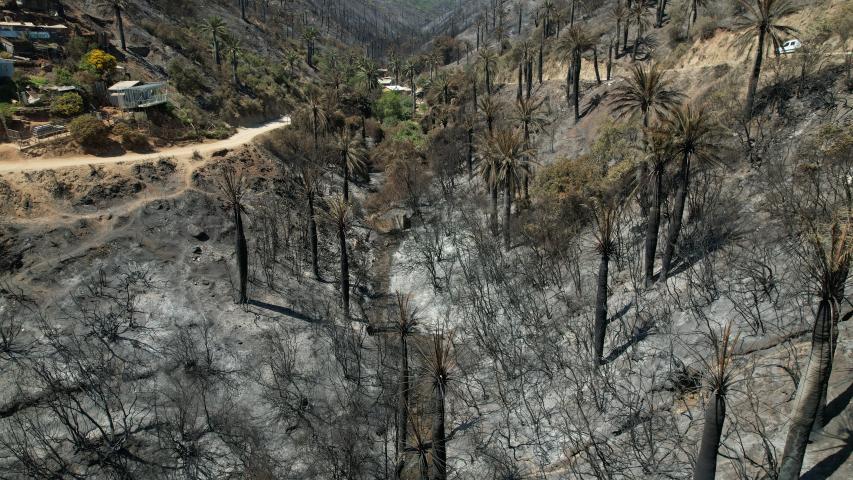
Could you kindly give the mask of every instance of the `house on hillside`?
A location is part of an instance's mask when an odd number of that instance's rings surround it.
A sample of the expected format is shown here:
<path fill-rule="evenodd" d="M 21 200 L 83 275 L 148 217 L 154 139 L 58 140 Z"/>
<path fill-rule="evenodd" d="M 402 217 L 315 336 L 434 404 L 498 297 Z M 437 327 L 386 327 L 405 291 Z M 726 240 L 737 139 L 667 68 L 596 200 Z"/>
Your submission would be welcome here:
<path fill-rule="evenodd" d="M 409 93 L 411 92 L 411 88 L 403 86 L 397 85 L 386 85 L 384 88 L 389 91 L 403 93 Z"/>
<path fill-rule="evenodd" d="M 36 52 L 31 41 L 23 38 L 10 38 L 0 37 L 0 48 L 12 55 L 17 56 L 26 56 L 31 55 Z"/>
<path fill-rule="evenodd" d="M 37 25 L 30 22 L 22 22 L 0 21 L 0 37 L 11 39 L 24 39 L 56 42 L 61 44 L 68 39 L 69 29 L 66 25 L 59 24 L 51 25 Z"/>
<path fill-rule="evenodd" d="M 167 103 L 168 97 L 165 88 L 166 84 L 162 82 L 146 84 L 139 81 L 122 81 L 111 86 L 108 90 L 110 104 L 115 106 L 124 110 L 142 109 Z"/>
<path fill-rule="evenodd" d="M 29 10 L 41 12 L 53 12 L 57 10 L 58 3 L 57 0 L 17 0 L 17 4 L 19 8 Z"/>

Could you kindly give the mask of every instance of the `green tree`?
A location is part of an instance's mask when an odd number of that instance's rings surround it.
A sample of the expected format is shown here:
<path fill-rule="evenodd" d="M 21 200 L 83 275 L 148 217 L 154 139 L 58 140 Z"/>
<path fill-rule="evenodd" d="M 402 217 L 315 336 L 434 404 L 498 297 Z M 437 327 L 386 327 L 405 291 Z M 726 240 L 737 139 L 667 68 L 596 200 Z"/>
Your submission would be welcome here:
<path fill-rule="evenodd" d="M 77 92 L 70 92 L 58 96 L 51 101 L 50 109 L 52 114 L 63 117 L 72 117 L 82 113 L 84 104 L 83 99 Z"/>
<path fill-rule="evenodd" d="M 781 18 L 794 13 L 797 9 L 787 0 L 738 0 L 744 11 L 737 17 L 736 26 L 741 30 L 736 43 L 744 48 L 757 38 L 755 45 L 756 49 L 754 65 L 750 76 L 744 112 L 744 116 L 747 120 L 752 117 L 756 92 L 766 49 L 769 45 L 778 56 L 778 47 L 784 42 L 782 36 L 796 33 L 797 29 L 780 23 Z"/>
<path fill-rule="evenodd" d="M 375 92 L 379 87 L 379 73 L 377 64 L 370 59 L 366 59 L 360 64 L 359 68 L 358 79 L 364 89 L 369 95 Z"/>
<path fill-rule="evenodd" d="M 299 65 L 300 56 L 296 51 L 292 50 L 288 50 L 285 55 L 285 61 L 288 66 L 289 75 L 294 76 L 296 67 Z"/>
<path fill-rule="evenodd" d="M 225 51 L 228 56 L 230 56 L 230 61 L 232 69 L 232 80 L 235 87 L 239 87 L 240 84 L 238 74 L 239 58 L 243 55 L 243 51 L 240 39 L 229 35 L 223 36 L 223 42 L 225 46 Z"/>
<path fill-rule="evenodd" d="M 219 17 L 208 17 L 202 24 L 200 28 L 203 33 L 210 33 L 214 52 L 214 59 L 217 66 L 221 64 L 220 44 L 219 43 L 220 38 L 226 35 L 227 31 L 227 27 L 224 21 Z"/>
<path fill-rule="evenodd" d="M 109 132 L 109 127 L 92 115 L 82 115 L 72 120 L 68 125 L 68 129 L 73 139 L 79 144 L 84 147 L 96 147 L 102 145 L 105 141 Z"/>

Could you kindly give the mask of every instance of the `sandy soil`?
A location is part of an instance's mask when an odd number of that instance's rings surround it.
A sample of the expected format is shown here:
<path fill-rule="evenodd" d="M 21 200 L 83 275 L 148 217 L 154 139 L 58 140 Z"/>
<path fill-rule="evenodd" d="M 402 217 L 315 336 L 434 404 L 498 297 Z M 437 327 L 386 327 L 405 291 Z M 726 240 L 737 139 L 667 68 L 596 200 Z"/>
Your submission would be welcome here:
<path fill-rule="evenodd" d="M 258 136 L 273 130 L 290 124 L 291 120 L 288 115 L 254 128 L 240 128 L 236 134 L 225 140 L 207 143 L 189 145 L 165 149 L 157 152 L 141 154 L 137 153 L 127 153 L 121 156 L 109 157 L 100 157 L 92 155 L 80 155 L 68 157 L 28 159 L 14 158 L 10 161 L 0 161 L 0 173 L 24 171 L 35 171 L 69 167 L 130 162 L 150 161 L 165 157 L 180 159 L 190 158 L 195 154 L 208 155 L 221 150 L 232 149 L 248 143 Z M 5 149 L 0 149 L 0 155 L 6 158 Z"/>

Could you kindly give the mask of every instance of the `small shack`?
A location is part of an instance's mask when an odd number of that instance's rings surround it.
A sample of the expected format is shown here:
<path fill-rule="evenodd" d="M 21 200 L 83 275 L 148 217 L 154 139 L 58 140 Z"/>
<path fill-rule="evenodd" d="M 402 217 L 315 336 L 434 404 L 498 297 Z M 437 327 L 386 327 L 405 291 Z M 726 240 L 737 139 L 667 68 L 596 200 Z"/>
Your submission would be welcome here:
<path fill-rule="evenodd" d="M 0 78 L 12 78 L 14 73 L 14 62 L 10 60 L 0 59 Z"/>
<path fill-rule="evenodd" d="M 384 87 L 386 91 L 387 90 L 394 92 L 407 93 L 411 93 L 411 88 L 403 86 L 397 85 L 387 85 Z"/>
<path fill-rule="evenodd" d="M 35 50 L 32 42 L 23 38 L 10 38 L 0 37 L 0 46 L 2 46 L 2 50 L 4 50 L 10 54 L 16 56 L 25 56 L 34 54 Z"/>
<path fill-rule="evenodd" d="M 48 12 L 48 13 L 56 11 L 59 3 L 55 0 L 17 0 L 16 2 L 19 8 L 35 11 L 42 12 Z"/>
<path fill-rule="evenodd" d="M 167 103 L 168 99 L 164 82 L 145 84 L 139 81 L 122 81 L 113 85 L 108 89 L 109 95 L 109 103 L 124 110 L 131 110 L 139 108 L 147 108 L 158 105 Z"/>

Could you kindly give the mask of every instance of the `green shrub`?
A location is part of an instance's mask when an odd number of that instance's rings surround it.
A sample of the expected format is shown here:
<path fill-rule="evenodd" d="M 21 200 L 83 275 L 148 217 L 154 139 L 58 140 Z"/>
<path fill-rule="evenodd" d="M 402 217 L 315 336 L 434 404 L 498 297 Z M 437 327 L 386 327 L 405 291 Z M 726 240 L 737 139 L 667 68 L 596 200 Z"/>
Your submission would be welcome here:
<path fill-rule="evenodd" d="M 150 145 L 147 137 L 139 131 L 131 130 L 133 131 L 126 132 L 121 135 L 121 144 L 125 149 L 133 151 L 146 151 L 150 149 Z"/>
<path fill-rule="evenodd" d="M 82 146 L 87 147 L 94 147 L 106 144 L 109 127 L 92 115 L 82 115 L 72 120 L 68 125 L 68 129 L 73 139 Z"/>
<path fill-rule="evenodd" d="M 74 80 L 73 75 L 71 71 L 65 68 L 61 67 L 57 67 L 54 71 L 54 77 L 56 84 L 61 85 L 70 85 L 74 84 Z"/>
<path fill-rule="evenodd" d="M 384 121 L 387 119 L 393 124 L 400 120 L 407 120 L 411 118 L 411 100 L 408 95 L 402 96 L 397 92 L 387 91 L 382 93 L 375 106 L 375 112 L 376 116 Z"/>
<path fill-rule="evenodd" d="M 422 147 L 425 143 L 426 138 L 419 124 L 413 121 L 404 121 L 399 124 L 394 132 L 393 139 L 408 142 L 417 147 Z"/>
<path fill-rule="evenodd" d="M 83 112 L 83 98 L 77 93 L 73 92 L 69 92 L 56 97 L 51 101 L 50 110 L 53 115 L 64 117 L 71 117 L 79 115 Z"/>
<path fill-rule="evenodd" d="M 204 86 L 200 79 L 202 75 L 198 70 L 185 62 L 176 60 L 171 62 L 168 68 L 168 72 L 171 82 L 180 93 L 187 95 L 194 96 L 204 89 Z"/>

